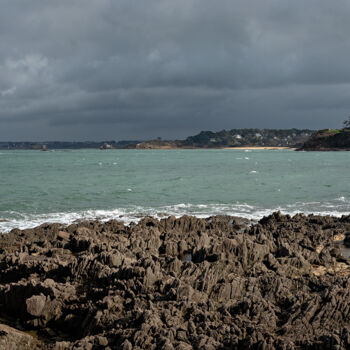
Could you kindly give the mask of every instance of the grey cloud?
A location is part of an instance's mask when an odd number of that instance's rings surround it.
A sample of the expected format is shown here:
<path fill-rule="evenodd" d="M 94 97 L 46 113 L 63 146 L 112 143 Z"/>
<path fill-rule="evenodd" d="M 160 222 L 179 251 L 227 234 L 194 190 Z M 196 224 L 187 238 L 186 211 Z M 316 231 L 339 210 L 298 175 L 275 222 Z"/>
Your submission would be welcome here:
<path fill-rule="evenodd" d="M 350 5 L 347 0 L 332 2 L 325 0 L 296 1 L 256 0 L 248 1 L 172 0 L 119 0 L 31 1 L 3 0 L 0 16 L 0 139 L 60 139 L 147 138 L 159 136 L 181 138 L 203 129 L 218 129 L 240 127 L 337 127 L 348 114 L 350 81 L 349 58 Z"/>

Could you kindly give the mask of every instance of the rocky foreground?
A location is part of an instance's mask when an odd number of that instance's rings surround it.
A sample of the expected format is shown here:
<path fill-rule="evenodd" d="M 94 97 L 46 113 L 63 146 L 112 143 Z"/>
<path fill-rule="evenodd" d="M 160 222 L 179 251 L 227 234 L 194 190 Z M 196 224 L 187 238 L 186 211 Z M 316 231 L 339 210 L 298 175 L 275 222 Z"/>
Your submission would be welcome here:
<path fill-rule="evenodd" d="M 293 218 L 276 213 L 252 226 L 240 219 L 224 216 L 201 219 L 185 216 L 179 219 L 171 217 L 159 221 L 148 217 L 137 224 L 125 226 L 120 222 L 87 222 L 64 226 L 58 224 L 44 225 L 31 230 L 14 230 L 0 237 L 0 324 L 0 349 L 161 349 L 165 350 L 214 349 L 350 349 L 350 261 L 343 257 L 336 242 L 350 236 L 350 216 L 339 218 L 297 215 Z"/>

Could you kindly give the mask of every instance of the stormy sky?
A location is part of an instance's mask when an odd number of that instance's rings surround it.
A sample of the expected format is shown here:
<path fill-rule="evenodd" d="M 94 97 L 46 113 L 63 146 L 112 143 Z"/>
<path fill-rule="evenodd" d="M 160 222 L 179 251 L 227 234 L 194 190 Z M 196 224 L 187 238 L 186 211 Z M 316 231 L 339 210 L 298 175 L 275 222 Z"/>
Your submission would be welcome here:
<path fill-rule="evenodd" d="M 15 140 L 102 140 L 147 139 L 159 136 L 166 138 L 183 138 L 203 130 L 217 130 L 236 128 L 313 128 L 340 127 L 350 113 L 350 0 L 241 0 L 52 0 L 2 0 L 0 15 L 0 141 Z"/>

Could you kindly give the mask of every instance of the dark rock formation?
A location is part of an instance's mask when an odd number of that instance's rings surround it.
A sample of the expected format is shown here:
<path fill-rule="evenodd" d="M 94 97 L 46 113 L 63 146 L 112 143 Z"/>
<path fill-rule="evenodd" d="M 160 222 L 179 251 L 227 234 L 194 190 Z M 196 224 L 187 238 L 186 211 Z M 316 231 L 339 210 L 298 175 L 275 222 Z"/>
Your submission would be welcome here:
<path fill-rule="evenodd" d="M 114 149 L 114 148 L 111 144 L 107 143 L 105 143 L 99 147 L 101 151 L 102 150 L 105 150 Z"/>
<path fill-rule="evenodd" d="M 162 140 L 150 140 L 140 143 L 136 144 L 134 148 L 139 149 L 170 149 L 183 148 L 183 146 L 184 146 L 182 141 L 174 141 L 168 140 L 170 141 Z"/>
<path fill-rule="evenodd" d="M 0 349 L 13 350 L 31 350 L 42 349 L 45 343 L 41 341 L 34 335 L 23 332 L 16 329 L 0 323 Z"/>
<path fill-rule="evenodd" d="M 126 226 L 120 222 L 87 222 L 65 226 L 57 224 L 46 224 L 31 230 L 14 230 L 0 238 L 0 300 L 1 322 L 8 325 L 0 325 L 0 343 L 14 349 L 19 342 L 24 342 L 23 349 L 151 349 L 176 350 L 199 349 L 350 349 L 350 264 L 334 241 L 350 232 L 350 216 L 340 218 L 298 215 L 291 217 L 276 213 L 251 226 L 241 219 L 224 216 L 201 219 L 185 216 L 179 219 L 171 217 L 159 221 L 152 218 L 144 218 L 139 223 Z M 34 330 L 36 335 L 25 333 Z"/>
<path fill-rule="evenodd" d="M 299 150 L 312 151 L 337 151 L 350 150 L 350 129 L 335 130 L 329 129 L 324 129 L 326 130 L 321 130 L 314 134 Z"/>

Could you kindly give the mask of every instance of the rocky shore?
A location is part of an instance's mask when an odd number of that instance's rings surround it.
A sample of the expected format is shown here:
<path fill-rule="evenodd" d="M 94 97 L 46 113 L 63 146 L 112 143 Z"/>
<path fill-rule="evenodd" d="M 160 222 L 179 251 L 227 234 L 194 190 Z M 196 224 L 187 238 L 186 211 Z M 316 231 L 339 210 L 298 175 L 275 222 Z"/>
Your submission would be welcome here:
<path fill-rule="evenodd" d="M 292 217 L 276 213 L 253 225 L 242 219 L 224 216 L 201 219 L 185 216 L 178 219 L 171 217 L 160 220 L 145 218 L 138 223 L 127 226 L 120 222 L 84 222 L 70 225 L 48 224 L 29 230 L 14 230 L 0 237 L 0 349 L 146 349 L 181 350 L 200 349 L 204 350 L 225 349 L 350 349 L 350 261 L 341 254 L 339 241 L 350 241 L 350 216 L 340 218 L 299 215 Z"/>

